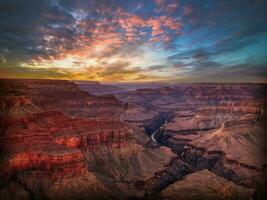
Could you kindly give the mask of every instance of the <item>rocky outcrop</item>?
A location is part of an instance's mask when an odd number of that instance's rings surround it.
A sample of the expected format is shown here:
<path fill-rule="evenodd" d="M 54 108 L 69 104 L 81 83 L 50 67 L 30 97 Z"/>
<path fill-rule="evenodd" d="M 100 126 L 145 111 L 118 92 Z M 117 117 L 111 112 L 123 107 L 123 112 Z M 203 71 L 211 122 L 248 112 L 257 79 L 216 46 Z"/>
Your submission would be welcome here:
<path fill-rule="evenodd" d="M 146 121 L 156 118 L 159 114 L 158 112 L 151 110 L 145 110 L 144 108 L 136 106 L 130 106 L 126 109 L 125 113 L 124 111 L 120 117 L 123 121 L 133 123 L 144 123 Z"/>
<path fill-rule="evenodd" d="M 252 189 L 247 189 L 241 186 L 239 186 L 231 182 L 229 182 L 223 178 L 207 170 L 201 170 L 203 171 L 196 172 L 188 175 L 182 180 L 174 183 L 170 185 L 165 189 L 161 192 L 163 199 L 167 199 L 174 200 L 179 199 L 184 200 L 203 199 L 216 199 L 220 200 L 237 199 L 245 199 L 249 200 L 253 199 L 253 195 L 255 191 Z"/>
<path fill-rule="evenodd" d="M 186 123 L 182 120 L 177 123 L 177 126 L 173 126 L 173 123 L 160 133 L 158 137 L 168 146 L 172 148 L 181 158 L 184 162 L 189 163 L 197 169 L 209 169 L 229 180 L 231 180 L 238 184 L 250 187 L 254 187 L 261 182 L 261 174 L 263 167 L 267 162 L 265 152 L 264 154 L 265 143 L 264 128 L 257 122 L 255 114 L 246 114 L 236 119 L 231 116 L 222 118 L 217 121 L 218 125 L 221 123 L 220 127 L 210 127 L 210 122 L 205 124 L 209 126 L 200 127 L 196 120 L 191 120 L 190 123 Z M 177 128 L 174 132 L 169 130 L 173 127 Z M 216 121 L 216 117 L 211 118 Z M 195 125 L 196 128 L 192 129 Z"/>
<path fill-rule="evenodd" d="M 148 136 L 147 137 L 141 129 L 134 129 L 137 131 L 133 133 L 134 142 L 129 145 L 122 148 L 115 148 L 111 149 L 106 146 L 102 146 L 94 151 L 88 151 L 85 153 L 89 168 L 97 174 L 102 174 L 98 178 L 103 182 L 113 189 L 115 196 L 119 199 L 126 199 L 130 197 L 139 198 L 145 198 L 146 189 L 144 188 L 136 187 L 136 183 L 140 182 L 144 182 L 149 179 L 153 177 L 155 173 L 167 168 L 167 166 L 175 156 L 175 155 L 170 149 L 165 147 L 157 148 L 147 148 L 146 146 L 147 142 L 150 142 Z"/>
<path fill-rule="evenodd" d="M 148 136 L 144 134 L 144 129 L 126 123 L 119 117 L 130 107 L 111 95 L 105 96 L 94 96 L 82 91 L 73 83 L 67 81 L 45 80 L 0 80 L 0 87 L 6 94 L 0 96 L 1 100 L 0 106 L 1 110 L 0 120 L 1 128 L 0 141 L 1 158 L 0 163 L 1 174 L 5 174 L 8 180 L 20 185 L 29 193 L 31 199 L 124 199 L 129 197 L 144 196 L 145 190 L 134 187 L 137 181 L 144 181 L 154 176 L 156 172 L 165 168 L 175 155 L 167 147 L 155 148 L 150 148 L 146 145 L 151 141 Z"/>
<path fill-rule="evenodd" d="M 166 126 L 161 126 L 162 124 L 157 120 L 162 117 L 151 119 L 149 123 L 145 125 L 147 133 L 150 136 L 155 130 L 159 130 L 153 136 L 157 142 L 157 146 L 160 144 L 171 148 L 177 154 L 179 159 L 190 166 L 193 171 L 208 169 L 217 175 L 242 186 L 256 188 L 264 181 L 262 174 L 266 165 L 266 140 L 264 122 L 266 119 L 266 95 L 267 84 L 230 84 L 214 83 L 204 84 L 200 83 L 198 84 L 180 84 L 174 85 L 170 88 L 153 89 L 131 92 L 117 95 L 119 98 L 125 101 L 134 102 L 148 111 L 152 110 L 159 113 L 164 118 L 162 114 L 167 113 L 171 116 Z"/>
<path fill-rule="evenodd" d="M 102 145 L 112 148 L 121 148 L 130 144 L 132 140 L 132 128 L 122 123 L 117 116 L 119 116 L 125 105 L 112 96 L 98 97 L 90 95 L 88 93 L 80 91 L 76 85 L 67 81 L 41 80 L 1 80 L 0 85 L 5 94 L 1 96 L 1 135 L 1 160 L 0 164 L 1 172 L 14 181 L 19 183 L 29 191 L 34 198 L 39 198 L 41 194 L 48 198 L 57 199 L 68 199 L 90 197 L 98 197 L 101 199 L 110 195 L 108 191 L 88 169 L 87 163 L 84 154 L 83 149 L 94 150 Z M 88 191 L 84 194 L 78 195 L 78 193 Z M 45 188 L 44 191 L 39 191 L 39 188 Z M 30 176 L 39 178 L 31 179 Z M 98 194 L 100 191 L 104 194 Z"/>

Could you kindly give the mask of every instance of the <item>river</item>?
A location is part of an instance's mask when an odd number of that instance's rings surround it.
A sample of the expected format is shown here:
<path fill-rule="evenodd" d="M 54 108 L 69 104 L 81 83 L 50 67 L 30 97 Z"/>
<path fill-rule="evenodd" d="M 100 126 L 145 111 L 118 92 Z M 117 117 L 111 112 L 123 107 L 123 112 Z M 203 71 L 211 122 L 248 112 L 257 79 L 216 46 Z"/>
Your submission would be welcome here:
<path fill-rule="evenodd" d="M 162 125 L 156 130 L 151 134 L 151 137 L 152 141 L 158 144 L 157 140 L 155 138 L 156 133 L 161 129 L 161 128 L 166 126 L 168 122 L 169 121 L 165 120 L 165 123 Z"/>

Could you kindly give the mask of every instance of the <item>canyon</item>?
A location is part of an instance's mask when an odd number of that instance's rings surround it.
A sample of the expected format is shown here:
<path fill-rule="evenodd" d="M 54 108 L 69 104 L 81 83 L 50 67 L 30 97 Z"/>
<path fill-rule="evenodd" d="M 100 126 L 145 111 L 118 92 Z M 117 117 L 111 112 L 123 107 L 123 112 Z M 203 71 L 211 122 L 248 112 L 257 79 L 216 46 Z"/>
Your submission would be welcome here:
<path fill-rule="evenodd" d="M 215 182 L 214 189 L 208 179 L 198 183 L 194 183 L 194 179 L 186 177 L 201 177 L 204 179 L 203 173 L 217 180 L 222 185 L 228 184 L 221 188 L 234 184 L 245 188 L 254 189 L 253 195 L 247 198 L 261 199 L 261 196 L 265 196 L 260 188 L 266 183 L 266 137 L 265 133 L 266 127 L 266 84 L 259 84 L 241 83 L 237 84 L 219 83 L 196 83 L 194 84 L 178 84 L 166 87 L 166 86 L 156 89 L 147 88 L 116 94 L 117 98 L 125 102 L 134 104 L 141 108 L 127 118 L 133 121 L 133 116 L 140 116 L 142 112 L 150 116 L 150 120 L 148 117 L 141 123 L 145 128 L 152 141 L 158 146 L 165 146 L 170 148 L 177 156 L 180 161 L 189 166 L 190 170 L 178 177 L 176 173 L 172 175 L 163 175 L 158 181 L 156 187 L 158 198 L 177 199 L 199 199 L 202 195 L 204 199 L 244 199 L 246 197 L 230 196 L 221 197 Z M 200 190 L 206 191 L 202 184 L 206 184 L 217 192 L 215 197 L 207 191 L 207 196 L 201 194 Z M 197 192 L 191 196 L 185 192 L 188 190 Z M 188 184 L 188 188 L 181 189 L 183 184 Z M 173 197 L 168 193 L 172 193 Z"/>
<path fill-rule="evenodd" d="M 206 83 L 161 85 L 145 84 L 137 86 L 129 85 L 103 85 L 97 82 L 74 82 L 59 80 L 1 79 L 0 84 L 1 95 L 0 108 L 1 138 L 0 151 L 1 155 L 0 166 L 0 199 L 192 199 L 230 199 L 264 199 L 266 194 L 264 190 L 266 182 L 266 137 L 265 133 L 267 89 L 267 84 L 233 83 Z"/>

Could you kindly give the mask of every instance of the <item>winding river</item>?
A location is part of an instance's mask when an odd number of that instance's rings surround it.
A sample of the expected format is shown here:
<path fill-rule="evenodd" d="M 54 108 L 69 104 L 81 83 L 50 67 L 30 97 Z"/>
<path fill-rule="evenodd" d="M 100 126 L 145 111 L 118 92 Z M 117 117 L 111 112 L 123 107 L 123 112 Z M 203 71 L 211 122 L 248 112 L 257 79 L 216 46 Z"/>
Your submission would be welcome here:
<path fill-rule="evenodd" d="M 155 136 L 161 128 L 166 126 L 168 122 L 169 121 L 165 120 L 165 123 L 162 125 L 156 130 L 151 134 L 151 138 L 153 141 L 154 142 L 158 144 L 157 139 L 156 141 Z"/>

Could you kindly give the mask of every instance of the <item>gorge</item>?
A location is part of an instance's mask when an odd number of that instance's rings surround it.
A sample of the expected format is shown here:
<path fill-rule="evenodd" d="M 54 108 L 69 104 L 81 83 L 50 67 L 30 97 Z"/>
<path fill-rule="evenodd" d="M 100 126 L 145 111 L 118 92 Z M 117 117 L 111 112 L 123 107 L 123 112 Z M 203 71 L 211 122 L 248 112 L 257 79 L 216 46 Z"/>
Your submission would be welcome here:
<path fill-rule="evenodd" d="M 103 84 L 94 95 L 90 93 L 97 83 L 84 82 L 81 89 L 78 83 L 57 80 L 4 79 L 0 80 L 1 95 L 1 159 L 0 166 L 1 172 L 0 197 L 4 199 L 165 199 L 199 199 L 200 195 L 204 199 L 264 199 L 264 188 L 266 172 L 266 148 L 264 135 L 266 115 L 266 84 L 222 84 L 218 83 L 200 84 L 180 84 L 151 88 L 147 86 L 133 90 L 123 90 L 119 92 L 112 87 L 113 94 L 107 94 L 107 89 L 102 92 Z"/>

